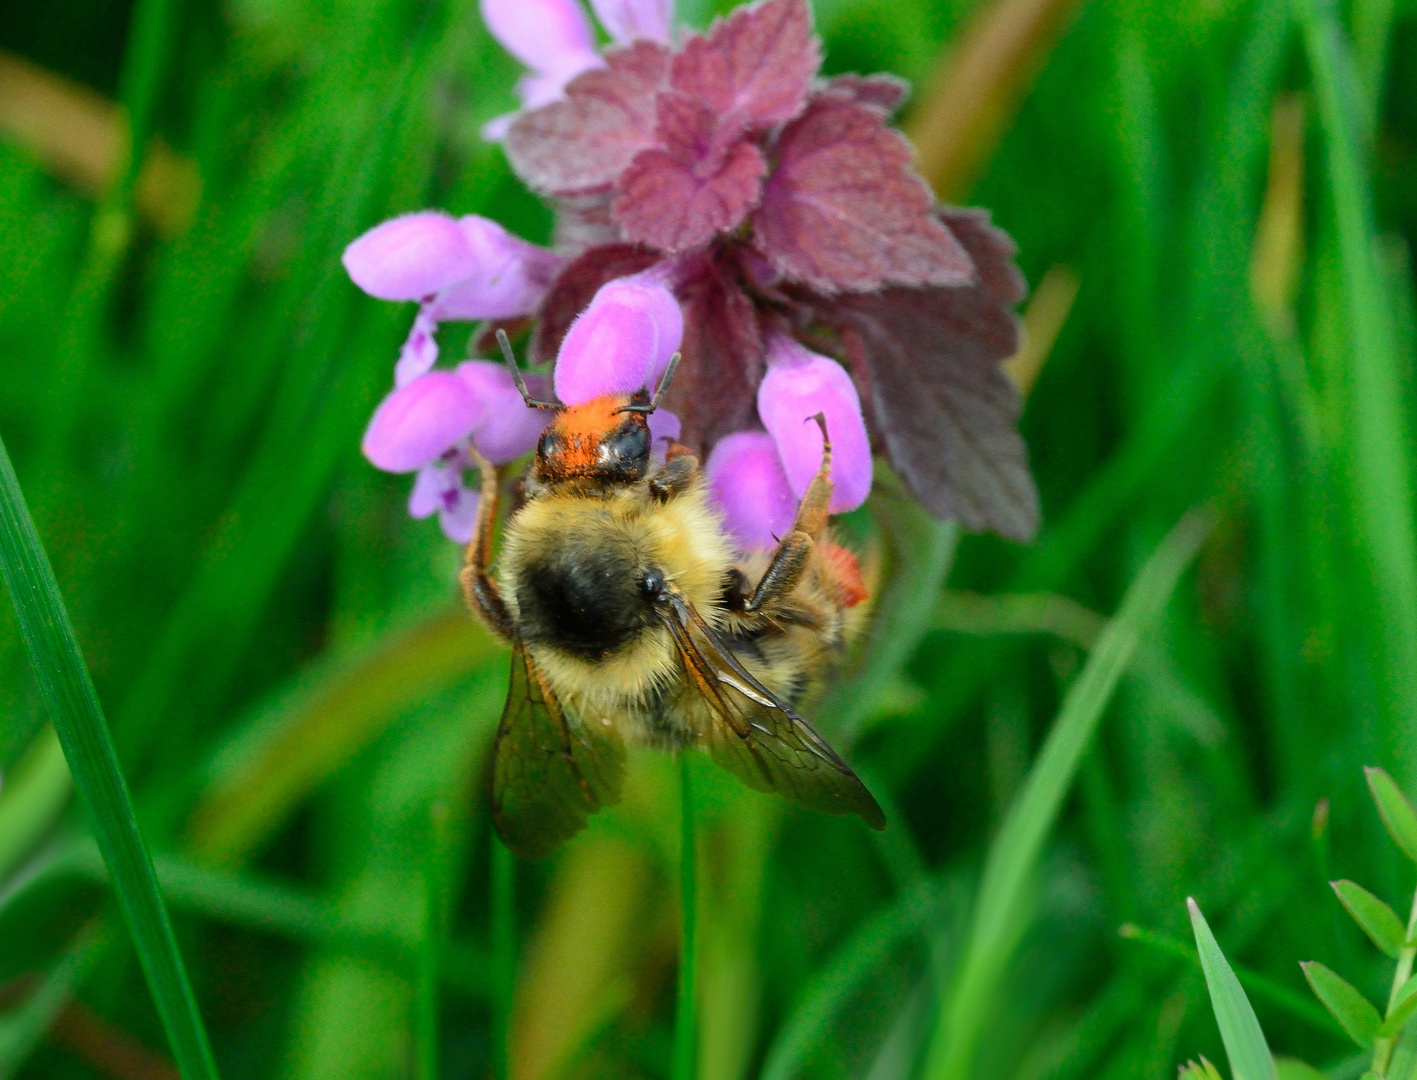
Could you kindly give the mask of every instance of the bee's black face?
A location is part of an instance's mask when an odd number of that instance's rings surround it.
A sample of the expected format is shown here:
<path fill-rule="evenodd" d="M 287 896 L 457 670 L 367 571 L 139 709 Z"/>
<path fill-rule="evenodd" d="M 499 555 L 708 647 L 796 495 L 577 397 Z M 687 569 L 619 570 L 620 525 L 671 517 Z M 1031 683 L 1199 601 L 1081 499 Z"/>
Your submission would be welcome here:
<path fill-rule="evenodd" d="M 656 620 L 656 606 L 664 594 L 664 576 L 657 570 L 640 567 L 632 549 L 568 543 L 525 565 L 515 582 L 520 636 L 529 643 L 542 643 L 591 660 L 605 659 L 629 643 Z"/>

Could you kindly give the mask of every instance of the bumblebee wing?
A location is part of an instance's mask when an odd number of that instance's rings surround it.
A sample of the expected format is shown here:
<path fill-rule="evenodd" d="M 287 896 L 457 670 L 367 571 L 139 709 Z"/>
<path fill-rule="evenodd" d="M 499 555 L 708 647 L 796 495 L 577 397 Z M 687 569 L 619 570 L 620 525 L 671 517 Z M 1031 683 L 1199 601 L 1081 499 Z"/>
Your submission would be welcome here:
<path fill-rule="evenodd" d="M 690 683 L 709 703 L 715 720 L 705 738 L 712 758 L 752 788 L 780 793 L 812 809 L 835 814 L 855 813 L 874 829 L 885 828 L 884 813 L 863 783 L 812 726 L 747 670 L 722 635 L 708 625 L 685 599 L 672 596 L 666 619 Z"/>
<path fill-rule="evenodd" d="M 625 748 L 613 728 L 593 730 L 566 712 L 530 654 L 519 643 L 513 652 L 508 695 L 497 734 L 493 771 L 493 820 L 498 833 L 510 849 L 528 860 L 542 857 L 583 828 L 590 814 L 620 798 Z"/>

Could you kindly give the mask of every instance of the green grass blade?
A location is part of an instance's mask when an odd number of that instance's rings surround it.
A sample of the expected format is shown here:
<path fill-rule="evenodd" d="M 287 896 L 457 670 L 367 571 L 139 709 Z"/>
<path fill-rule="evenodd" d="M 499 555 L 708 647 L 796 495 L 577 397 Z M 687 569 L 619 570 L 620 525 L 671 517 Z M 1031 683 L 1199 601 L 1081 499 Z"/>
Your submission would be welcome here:
<path fill-rule="evenodd" d="M 493 996 L 492 1069 L 494 1080 L 509 1080 L 508 1046 L 511 1010 L 517 971 L 517 949 L 515 915 L 516 867 L 514 856 L 494 832 L 490 842 L 492 853 L 491 884 L 491 959 Z"/>
<path fill-rule="evenodd" d="M 1193 511 L 1179 522 L 1140 571 L 1067 696 L 1026 783 L 991 848 L 978 895 L 970 933 L 953 985 L 943 1000 L 925 1075 L 934 1080 L 964 1080 L 972 1074 L 974 1052 L 995 991 L 1019 934 L 1028 881 L 1044 841 L 1103 712 L 1147 628 L 1155 621 L 1212 525 L 1208 513 Z"/>
<path fill-rule="evenodd" d="M 103 715 L 55 579 L 36 532 L 4 444 L 0 440 L 0 570 L 15 606 L 20 628 L 44 702 L 62 746 L 72 776 L 84 802 L 179 1069 L 186 1079 L 217 1077 L 216 1069 L 147 848 L 143 841 Z"/>
<path fill-rule="evenodd" d="M 1276 1074 L 1272 1056 L 1252 1007 L 1234 972 L 1226 960 L 1198 906 L 1192 898 L 1187 900 L 1194 934 L 1212 1005 L 1229 1061 L 1234 1080 L 1273 1080 Z"/>
<path fill-rule="evenodd" d="M 867 976 L 877 969 L 909 938 L 915 934 L 938 905 L 938 886 L 933 882 L 922 882 L 864 924 L 841 948 L 834 957 L 813 979 L 793 1013 L 773 1043 L 760 1075 L 760 1080 L 788 1080 L 797 1075 L 812 1048 L 821 1044 L 829 1027 Z"/>
<path fill-rule="evenodd" d="M 0 880 L 4 880 L 42 833 L 53 825 L 67 803 L 72 784 L 62 751 L 52 728 L 46 728 L 36 739 L 7 780 L 7 784 L 0 796 Z"/>
<path fill-rule="evenodd" d="M 1376 254 L 1374 214 L 1360 146 L 1362 118 L 1355 114 L 1360 100 L 1349 47 L 1331 0 L 1295 0 L 1326 143 L 1328 182 L 1334 212 L 1348 322 L 1351 398 L 1346 430 L 1352 441 L 1353 535 L 1373 580 L 1371 601 L 1377 609 L 1373 620 L 1379 677 L 1385 692 L 1387 749 L 1406 755 L 1399 775 L 1411 780 L 1417 773 L 1408 725 L 1417 707 L 1417 601 L 1417 531 L 1414 527 L 1409 439 L 1403 407 L 1407 392 L 1396 354 L 1391 302 Z"/>
<path fill-rule="evenodd" d="M 1343 1030 L 1326 1010 L 1317 1005 L 1307 996 L 1240 964 L 1231 964 L 1233 970 L 1247 994 L 1286 1011 L 1317 1029 L 1336 1035 L 1344 1035 Z M 1118 931 L 1121 937 L 1184 961 L 1202 970 L 1199 953 L 1169 936 L 1128 923 Z"/>

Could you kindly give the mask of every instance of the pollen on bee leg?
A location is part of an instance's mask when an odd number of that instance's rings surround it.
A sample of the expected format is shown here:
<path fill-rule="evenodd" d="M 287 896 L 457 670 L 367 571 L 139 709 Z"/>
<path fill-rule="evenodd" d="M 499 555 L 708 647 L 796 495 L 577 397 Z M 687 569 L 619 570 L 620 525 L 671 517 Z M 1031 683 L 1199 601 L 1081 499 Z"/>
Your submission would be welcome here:
<path fill-rule="evenodd" d="M 849 549 L 829 541 L 818 543 L 818 549 L 824 562 L 831 572 L 843 606 L 847 608 L 854 607 L 870 597 L 864 582 L 856 555 Z"/>

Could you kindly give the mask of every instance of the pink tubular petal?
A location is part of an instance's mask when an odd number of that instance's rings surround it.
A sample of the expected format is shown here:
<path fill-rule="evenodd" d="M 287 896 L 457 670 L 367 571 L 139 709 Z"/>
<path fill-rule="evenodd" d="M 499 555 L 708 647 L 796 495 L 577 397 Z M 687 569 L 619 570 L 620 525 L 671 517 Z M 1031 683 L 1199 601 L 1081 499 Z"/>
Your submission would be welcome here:
<path fill-rule="evenodd" d="M 437 211 L 425 211 L 390 219 L 367 231 L 347 246 L 342 257 L 342 262 L 354 283 L 367 293 L 379 299 L 401 301 L 422 299 L 473 273 L 478 264 L 462 229 L 452 217 Z"/>
<path fill-rule="evenodd" d="M 426 374 L 393 391 L 378 407 L 364 435 L 362 449 L 368 459 L 379 468 L 391 472 L 410 472 L 433 461 L 467 437 L 483 418 L 484 406 L 470 387 L 453 372 L 434 371 Z"/>
<path fill-rule="evenodd" d="M 709 456 L 706 469 L 711 495 L 724 514 L 725 526 L 744 550 L 770 548 L 790 529 L 796 510 L 797 500 L 792 491 L 772 437 L 765 432 L 745 431 L 726 436 L 715 445 Z"/>
<path fill-rule="evenodd" d="M 512 318 L 531 313 L 539 305 L 564 262 L 561 257 L 550 251 L 511 235 L 497 223 L 477 215 L 469 215 L 459 219 L 458 224 L 474 257 L 474 268 L 462 279 L 440 292 L 429 308 L 431 316 L 440 321 Z"/>
<path fill-rule="evenodd" d="M 541 73 L 559 73 L 588 56 L 597 64 L 591 25 L 576 0 L 481 0 L 481 9 L 484 21 L 493 35 L 511 54 L 532 70 Z"/>
<path fill-rule="evenodd" d="M 484 361 L 469 361 L 458 366 L 456 373 L 473 391 L 484 406 L 484 418 L 473 431 L 473 441 L 479 451 L 495 465 L 506 464 L 534 449 L 542 431 L 553 415 L 551 411 L 527 407 L 515 386 L 508 369 L 501 364 Z M 527 380 L 529 390 L 534 396 L 546 394 L 546 386 L 543 377 L 530 375 Z"/>
<path fill-rule="evenodd" d="M 758 414 L 774 439 L 793 491 L 800 499 L 819 468 L 823 444 L 819 426 L 809 418 L 824 413 L 833 448 L 831 478 L 835 486 L 829 512 L 838 513 L 859 507 L 869 493 L 872 476 L 871 452 L 857 391 L 849 374 L 834 360 L 812 353 L 788 336 L 777 334 L 770 340 L 768 350 L 769 368 L 758 390 Z"/>
<path fill-rule="evenodd" d="M 654 270 L 612 281 L 601 287 L 587 307 L 573 323 L 562 342 L 555 368 L 555 391 L 560 400 L 572 406 L 606 394 L 629 393 L 654 385 L 683 340 L 683 319 L 679 304 Z"/>
<path fill-rule="evenodd" d="M 460 485 L 455 491 L 450 492 L 444 506 L 439 511 L 439 519 L 442 530 L 447 538 L 461 545 L 465 545 L 470 542 L 473 535 L 480 498 L 478 494 Z"/>
<path fill-rule="evenodd" d="M 672 0 L 591 0 L 591 4 L 597 18 L 616 42 L 622 44 L 640 38 L 668 44 L 674 7 Z"/>
<path fill-rule="evenodd" d="M 445 493 L 456 485 L 457 481 L 447 463 L 440 459 L 424 465 L 417 470 L 408 503 L 408 512 L 414 519 L 424 519 L 441 509 L 445 500 Z"/>
<path fill-rule="evenodd" d="M 435 335 L 439 324 L 421 307 L 416 317 L 395 366 L 395 385 L 400 388 L 431 370 L 437 361 L 439 351 Z"/>

